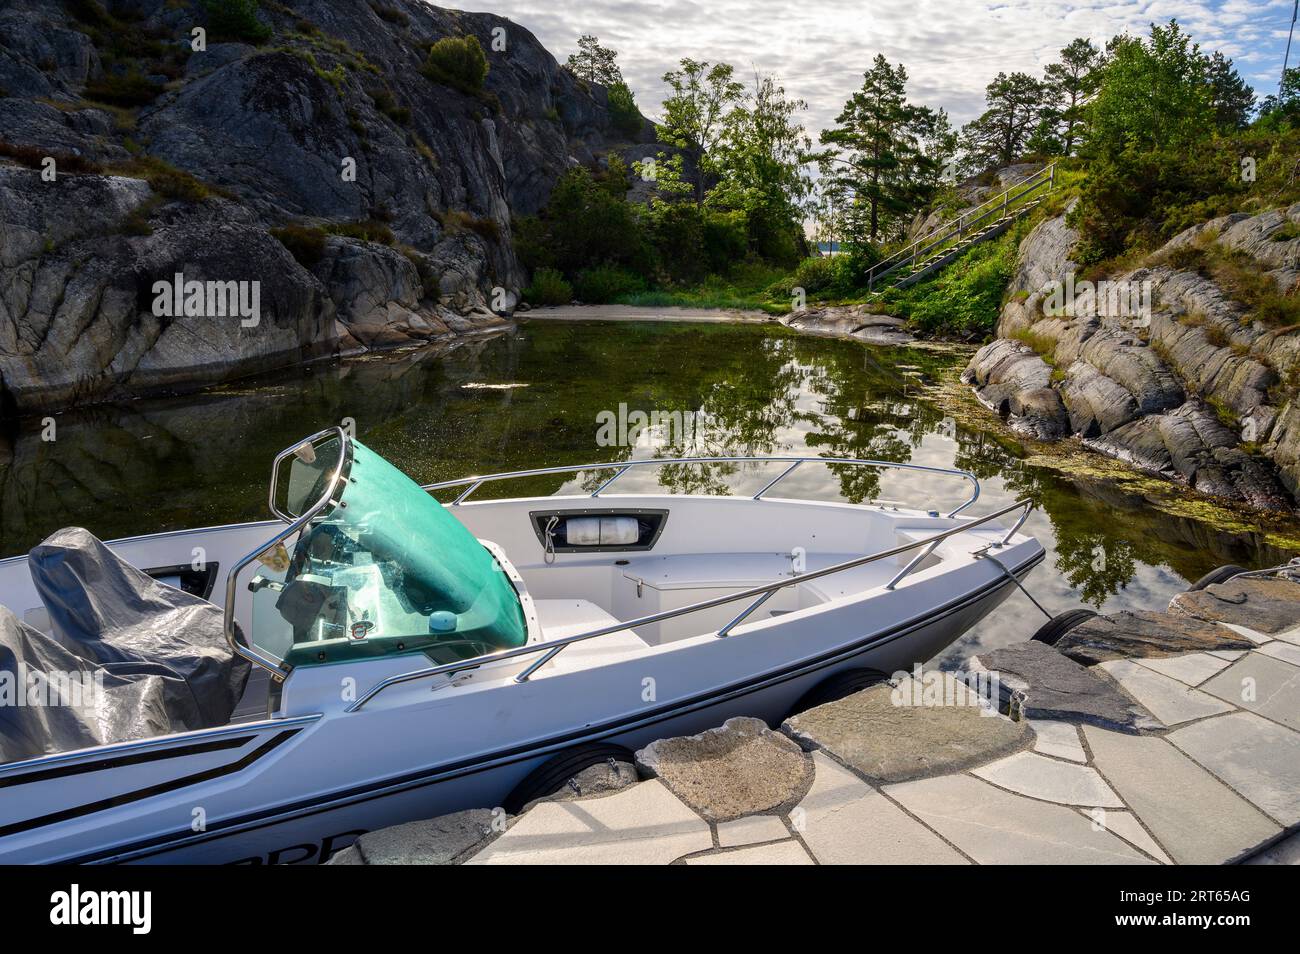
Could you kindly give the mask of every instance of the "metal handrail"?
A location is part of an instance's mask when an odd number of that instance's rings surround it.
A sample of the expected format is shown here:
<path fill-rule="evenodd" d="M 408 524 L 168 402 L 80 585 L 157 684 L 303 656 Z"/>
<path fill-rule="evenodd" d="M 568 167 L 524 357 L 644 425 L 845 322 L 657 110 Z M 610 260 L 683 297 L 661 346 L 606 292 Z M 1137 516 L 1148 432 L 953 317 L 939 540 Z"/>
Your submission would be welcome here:
<path fill-rule="evenodd" d="M 874 281 L 883 278 L 903 265 L 909 257 L 913 263 L 922 253 L 927 254 L 955 235 L 960 238 L 964 230 L 986 218 L 1000 207 L 1004 212 L 1011 202 L 1016 201 L 1041 187 L 1045 182 L 1049 184 L 1049 192 L 1054 182 L 1055 162 L 1013 183 L 1000 193 L 938 226 L 906 247 L 875 264 L 867 273 L 869 290 L 874 290 Z M 931 239 L 935 240 L 921 252 L 916 249 Z M 1028 187 L 1012 198 L 1010 193 L 1023 186 Z M 986 206 L 990 207 L 984 211 L 980 212 Z"/>
<path fill-rule="evenodd" d="M 487 664 L 539 653 L 544 654 L 513 678 L 516 683 L 526 682 L 533 673 L 570 644 L 701 611 L 752 597 L 760 597 L 742 613 L 716 632 L 718 637 L 723 637 L 773 593 L 784 588 L 898 555 L 920 547 L 928 547 L 930 553 L 942 541 L 975 528 L 1020 509 L 1021 517 L 994 546 L 1005 546 L 1024 522 L 1033 507 L 1032 499 L 1024 498 L 1007 507 L 926 538 L 810 572 L 691 604 L 570 636 L 396 675 L 380 681 L 347 707 L 346 712 L 357 711 L 378 694 L 389 687 L 442 674 L 475 669 Z M 891 590 L 919 561 L 915 560 L 887 585 Z"/>
<path fill-rule="evenodd" d="M 975 475 L 966 471 L 907 463 L 862 459 L 798 456 L 717 456 L 688 458 L 656 458 L 575 465 L 564 465 L 476 476 L 424 485 L 420 488 L 427 492 L 469 485 L 466 489 L 451 501 L 450 506 L 458 506 L 484 483 L 535 476 L 613 469 L 617 472 L 588 496 L 596 498 L 626 472 L 634 467 L 700 463 L 757 463 L 774 462 L 791 464 L 783 472 L 758 491 L 751 499 L 759 500 L 799 466 L 808 463 L 834 464 L 917 471 L 959 477 L 971 483 L 972 492 L 969 498 L 945 516 L 954 517 L 975 503 L 980 496 L 980 485 Z"/>

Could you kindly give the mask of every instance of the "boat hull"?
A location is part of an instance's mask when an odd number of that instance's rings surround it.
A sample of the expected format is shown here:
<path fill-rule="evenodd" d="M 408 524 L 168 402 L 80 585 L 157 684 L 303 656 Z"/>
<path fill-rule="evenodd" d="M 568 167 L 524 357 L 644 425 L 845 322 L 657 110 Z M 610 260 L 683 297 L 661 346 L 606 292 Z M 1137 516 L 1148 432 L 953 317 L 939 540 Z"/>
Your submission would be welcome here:
<path fill-rule="evenodd" d="M 258 770 L 257 761 L 277 762 L 324 730 L 330 719 L 276 719 L 229 729 L 213 737 L 210 751 L 155 758 L 130 769 L 136 782 L 126 785 L 128 805 L 121 792 L 47 812 L 43 789 L 58 784 L 60 797 L 80 787 L 67 784 L 79 766 L 66 766 L 63 775 L 23 783 L 23 775 L 0 777 L 8 802 L 9 825 L 0 824 L 0 862 L 313 864 L 322 862 L 367 831 L 465 809 L 498 807 L 517 784 L 555 753 L 585 742 L 610 742 L 634 751 L 657 739 L 698 732 L 736 716 L 754 716 L 776 726 L 804 694 L 838 670 L 863 667 L 891 673 L 931 658 L 1005 600 L 1015 585 L 1003 575 L 926 614 L 882 628 L 840 636 L 816 655 L 654 706 L 639 706 L 598 724 L 572 724 L 523 744 L 501 747 L 462 758 L 426 762 L 428 749 L 417 743 L 422 726 L 407 724 L 412 742 L 402 754 L 400 738 L 388 746 L 382 760 L 392 767 L 428 764 L 425 770 L 375 774 L 372 766 L 335 765 L 331 776 L 340 782 L 367 777 L 363 784 L 322 789 L 305 779 L 296 793 L 291 762 Z M 1037 546 L 1013 571 L 1021 578 L 1043 557 Z M 225 807 L 210 817 L 197 815 L 209 799 Z M 321 762 L 321 734 L 311 758 Z M 504 811 L 495 808 L 495 823 L 504 823 Z M 122 764 L 112 766 L 121 787 Z M 247 778 L 243 798 L 231 791 L 240 787 Z M 229 810 L 242 802 L 248 811 Z"/>

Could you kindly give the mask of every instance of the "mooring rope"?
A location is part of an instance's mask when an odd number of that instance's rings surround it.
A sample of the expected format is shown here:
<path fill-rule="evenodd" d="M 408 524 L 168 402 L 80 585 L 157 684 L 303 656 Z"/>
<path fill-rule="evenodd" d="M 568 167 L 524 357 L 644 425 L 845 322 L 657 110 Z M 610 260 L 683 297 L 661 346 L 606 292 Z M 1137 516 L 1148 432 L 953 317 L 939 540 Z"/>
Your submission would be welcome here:
<path fill-rule="evenodd" d="M 976 557 L 990 560 L 1001 569 L 1005 576 L 1013 582 L 1021 591 L 1050 621 L 1054 617 L 1043 607 L 1026 588 L 1020 580 L 997 558 L 988 553 L 986 548 L 974 553 Z"/>

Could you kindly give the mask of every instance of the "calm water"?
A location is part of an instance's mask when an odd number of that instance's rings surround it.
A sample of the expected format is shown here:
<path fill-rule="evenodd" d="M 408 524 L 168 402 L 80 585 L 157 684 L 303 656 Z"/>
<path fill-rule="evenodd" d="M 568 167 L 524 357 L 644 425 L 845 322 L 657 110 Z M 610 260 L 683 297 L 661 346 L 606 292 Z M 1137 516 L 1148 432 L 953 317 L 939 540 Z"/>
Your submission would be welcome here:
<path fill-rule="evenodd" d="M 1200 523 L 1160 514 L 1107 486 L 1023 465 L 1015 450 L 988 432 L 957 427 L 921 395 L 921 385 L 963 358 L 910 349 L 874 349 L 852 342 L 804 337 L 770 326 L 534 322 L 513 333 L 461 342 L 447 350 L 391 355 L 298 371 L 196 396 L 102 407 L 57 416 L 57 441 L 42 441 L 39 420 L 25 420 L 0 437 L 0 556 L 21 553 L 58 527 L 79 523 L 104 538 L 269 517 L 264 498 L 273 453 L 314 431 L 352 417 L 359 438 L 422 482 L 532 467 L 661 456 L 803 454 L 907 461 L 974 471 L 984 488 L 974 513 L 985 513 L 1031 494 L 1040 505 L 1026 526 L 1047 548 L 1048 560 L 1030 577 L 1030 589 L 1053 613 L 1085 604 L 1105 611 L 1158 608 L 1190 581 L 1224 562 L 1263 567 L 1286 557 L 1248 537 L 1229 536 Z M 797 471 L 787 485 L 789 494 L 837 495 L 855 501 L 885 499 L 950 509 L 967 495 L 964 482 L 943 477 L 816 466 Z M 1039 625 L 1042 616 L 1019 594 L 944 655 L 944 662 L 960 660 L 979 647 L 1023 640 Z M 677 492 L 755 491 L 776 474 L 775 468 L 658 469 L 664 485 Z M 635 446 L 601 446 L 601 412 L 618 416 L 620 403 L 629 411 L 675 413 L 668 428 L 634 434 Z M 582 481 L 557 478 L 512 485 L 502 493 L 543 493 L 595 485 L 601 474 Z M 649 470 L 619 480 L 632 490 L 654 483 Z"/>

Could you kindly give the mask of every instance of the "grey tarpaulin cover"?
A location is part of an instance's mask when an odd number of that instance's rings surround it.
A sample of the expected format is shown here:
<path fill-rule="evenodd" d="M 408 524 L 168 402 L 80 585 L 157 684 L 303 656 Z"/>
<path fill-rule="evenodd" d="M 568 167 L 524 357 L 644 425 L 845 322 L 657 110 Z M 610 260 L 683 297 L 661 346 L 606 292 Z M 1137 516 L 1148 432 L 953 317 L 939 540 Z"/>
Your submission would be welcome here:
<path fill-rule="evenodd" d="M 251 664 L 231 652 L 225 640 L 222 611 L 212 603 L 157 581 L 115 556 L 104 544 L 83 528 L 70 528 L 56 532 L 29 553 L 29 570 L 51 620 L 50 637 L 22 624 L 10 614 L 0 617 L 0 671 L 16 672 L 19 660 L 31 671 L 103 673 L 102 689 L 87 707 L 63 706 L 60 712 L 25 711 L 30 707 L 0 707 L 0 743 L 6 761 L 24 757 L 9 750 L 42 744 L 37 736 L 48 733 L 42 747 L 29 755 L 226 724 L 243 693 Z"/>

